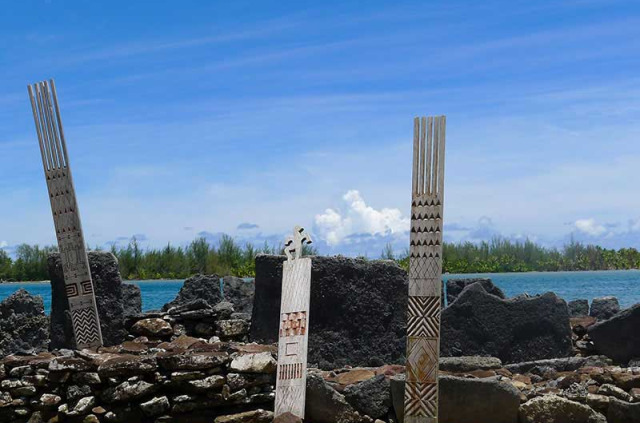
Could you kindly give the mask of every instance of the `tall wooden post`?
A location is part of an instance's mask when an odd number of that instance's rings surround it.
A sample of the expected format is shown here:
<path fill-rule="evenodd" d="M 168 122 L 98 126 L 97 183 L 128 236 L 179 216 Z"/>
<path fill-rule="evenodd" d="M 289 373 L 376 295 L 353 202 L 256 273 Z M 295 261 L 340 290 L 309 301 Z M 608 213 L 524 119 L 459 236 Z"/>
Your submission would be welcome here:
<path fill-rule="evenodd" d="M 279 335 L 278 356 L 278 364 L 276 384 L 275 417 L 289 413 L 304 419 L 306 392 L 308 336 L 311 275 L 311 258 L 301 258 L 303 244 L 312 242 L 310 237 L 303 228 L 295 226 L 293 236 L 288 237 L 285 243 L 285 253 L 288 259 L 283 264 L 283 275 Z"/>
<path fill-rule="evenodd" d="M 438 370 L 440 335 L 442 255 L 445 137 L 446 117 L 415 118 L 414 125 L 412 202 L 411 213 L 409 280 L 406 380 L 405 387 L 405 423 L 438 423 Z"/>
<path fill-rule="evenodd" d="M 54 81 L 50 80 L 29 85 L 28 88 L 49 196 L 64 275 L 65 286 L 77 349 L 102 346 L 102 337 L 91 275 L 69 162 L 66 144 Z"/>

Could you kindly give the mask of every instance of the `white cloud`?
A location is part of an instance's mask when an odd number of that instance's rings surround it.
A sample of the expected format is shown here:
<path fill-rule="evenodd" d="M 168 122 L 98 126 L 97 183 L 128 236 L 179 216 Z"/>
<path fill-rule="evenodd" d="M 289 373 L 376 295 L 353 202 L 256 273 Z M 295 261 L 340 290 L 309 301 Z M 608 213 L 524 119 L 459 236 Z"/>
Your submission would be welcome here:
<path fill-rule="evenodd" d="M 588 219 L 579 219 L 574 222 L 574 225 L 577 230 L 591 236 L 601 236 L 607 232 L 607 228 L 603 225 L 597 223 L 592 217 Z"/>
<path fill-rule="evenodd" d="M 345 210 L 341 212 L 330 208 L 326 209 L 324 213 L 315 216 L 315 232 L 332 247 L 347 241 L 350 236 L 364 234 L 377 235 L 401 234 L 409 230 L 410 224 L 409 217 L 403 217 L 401 211 L 396 208 L 384 208 L 377 210 L 366 204 L 358 190 L 349 190 L 342 198 L 345 204 Z"/>
<path fill-rule="evenodd" d="M 0 241 L 0 249 L 2 249 L 8 246 L 8 243 L 5 241 Z"/>
<path fill-rule="evenodd" d="M 632 219 L 630 222 L 630 231 L 634 232 L 636 231 L 640 231 L 640 218 L 639 218 L 634 221 Z"/>

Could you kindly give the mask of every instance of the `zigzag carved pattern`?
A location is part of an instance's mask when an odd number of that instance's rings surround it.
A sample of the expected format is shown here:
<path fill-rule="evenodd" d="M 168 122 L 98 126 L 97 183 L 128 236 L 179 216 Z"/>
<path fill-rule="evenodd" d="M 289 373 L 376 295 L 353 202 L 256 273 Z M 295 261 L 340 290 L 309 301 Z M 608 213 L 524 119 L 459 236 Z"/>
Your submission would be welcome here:
<path fill-rule="evenodd" d="M 437 384 L 410 383 L 406 383 L 405 398 L 405 420 L 409 417 L 428 417 L 435 418 L 437 415 L 437 395 L 438 391 Z"/>
<path fill-rule="evenodd" d="M 423 297 L 409 296 L 408 312 L 408 316 L 407 320 L 408 326 L 407 332 L 409 336 L 431 338 L 435 338 L 439 336 L 440 328 L 440 298 L 435 296 L 433 297 Z"/>
<path fill-rule="evenodd" d="M 97 317 L 93 308 L 86 308 L 82 309 L 71 310 L 72 320 L 77 344 L 79 348 L 96 345 L 100 345 L 100 338 Z"/>

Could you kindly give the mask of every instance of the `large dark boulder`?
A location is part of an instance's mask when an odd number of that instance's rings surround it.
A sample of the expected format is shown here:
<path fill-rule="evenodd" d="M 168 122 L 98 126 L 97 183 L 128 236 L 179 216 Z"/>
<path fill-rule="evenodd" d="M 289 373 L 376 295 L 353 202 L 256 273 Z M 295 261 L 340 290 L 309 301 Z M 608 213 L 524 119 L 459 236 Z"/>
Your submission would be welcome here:
<path fill-rule="evenodd" d="M 625 310 L 608 320 L 603 321 L 589 327 L 588 334 L 598 352 L 607 356 L 620 363 L 625 364 L 631 360 L 640 357 L 640 303 L 634 306 Z"/>
<path fill-rule="evenodd" d="M 251 314 L 252 312 L 255 293 L 255 285 L 253 280 L 247 281 L 241 278 L 232 276 L 225 276 L 223 279 L 223 295 L 225 300 L 232 303 L 236 312 Z"/>
<path fill-rule="evenodd" d="M 480 355 L 498 357 L 505 363 L 512 363 L 569 356 L 572 351 L 571 332 L 568 309 L 565 301 L 551 293 L 529 298 L 517 298 L 506 300 L 486 292 L 481 284 L 475 283 L 465 288 L 456 301 L 443 311 L 441 322 L 441 355 L 447 356 Z"/>
<path fill-rule="evenodd" d="M 49 344 L 48 321 L 44 311 L 43 299 L 39 296 L 33 296 L 23 289 L 19 289 L 0 303 L 0 356 L 16 353 L 25 353 L 34 354 L 47 349 Z"/>
<path fill-rule="evenodd" d="M 594 298 L 591 305 L 590 311 L 590 315 L 600 320 L 605 320 L 610 318 L 617 314 L 620 310 L 620 306 L 617 298 L 612 296 L 604 297 Z"/>
<path fill-rule="evenodd" d="M 221 289 L 220 276 L 216 275 L 197 275 L 190 278 L 186 279 L 176 298 L 163 306 L 162 310 L 166 311 L 173 307 L 185 305 L 195 300 L 205 300 L 209 305 L 213 306 L 223 300 Z"/>
<path fill-rule="evenodd" d="M 406 345 L 406 315 L 408 291 L 407 273 L 393 261 L 379 260 L 372 261 L 342 257 L 312 257 L 312 274 L 309 331 L 309 363 L 319 364 L 322 368 L 336 368 L 346 364 L 379 366 L 384 363 L 403 363 Z M 255 297 L 250 335 L 253 341 L 276 342 L 278 338 L 281 293 L 283 256 L 259 255 L 256 259 Z"/>
<path fill-rule="evenodd" d="M 498 287 L 494 285 L 491 279 L 487 278 L 468 278 L 464 279 L 449 279 L 446 284 L 446 292 L 447 304 L 450 305 L 454 302 L 463 290 L 468 286 L 475 283 L 481 284 L 486 292 L 500 298 L 505 299 L 506 297 L 503 291 Z"/>
<path fill-rule="evenodd" d="M 89 263 L 93 282 L 104 345 L 108 346 L 123 343 L 127 334 L 124 324 L 123 285 L 120 274 L 117 260 L 114 255 L 108 252 L 99 252 L 93 251 L 88 253 Z M 64 278 L 59 253 L 53 253 L 48 256 L 48 268 L 51 281 L 52 295 L 51 316 L 50 320 L 51 344 L 51 349 L 66 348 L 75 348 L 74 340 L 68 301 L 65 292 Z"/>
<path fill-rule="evenodd" d="M 125 317 L 134 316 L 142 312 L 142 304 L 141 291 L 139 286 L 133 284 L 127 283 L 122 284 L 122 292 L 124 315 Z"/>

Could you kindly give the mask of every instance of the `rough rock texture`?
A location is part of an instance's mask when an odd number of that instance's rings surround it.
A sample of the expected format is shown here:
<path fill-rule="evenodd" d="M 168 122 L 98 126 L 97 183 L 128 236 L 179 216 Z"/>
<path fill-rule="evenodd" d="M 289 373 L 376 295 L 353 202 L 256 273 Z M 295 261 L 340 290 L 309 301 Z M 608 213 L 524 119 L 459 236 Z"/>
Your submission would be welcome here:
<path fill-rule="evenodd" d="M 456 301 L 443 311 L 441 325 L 442 329 L 441 352 L 443 356 L 481 355 L 497 357 L 506 363 L 512 363 L 549 358 L 566 357 L 572 352 L 571 331 L 567 306 L 565 302 L 552 293 L 530 298 L 505 300 L 487 293 L 481 285 L 476 283 L 465 288 Z"/>
<path fill-rule="evenodd" d="M 404 356 L 406 344 L 406 315 L 408 283 L 406 272 L 392 261 L 378 260 L 370 261 L 341 257 L 313 257 L 312 272 L 310 320 L 309 351 L 309 363 L 317 363 L 323 368 L 335 368 L 346 364 L 379 366 L 384 363 L 399 363 Z M 250 334 L 253 341 L 277 342 L 279 321 L 283 256 L 259 255 L 256 259 L 256 290 Z"/>
<path fill-rule="evenodd" d="M 449 279 L 446 284 L 446 291 L 447 305 L 451 305 L 464 289 L 468 286 L 475 283 L 481 284 L 487 293 L 491 294 L 503 299 L 507 298 L 501 289 L 493 284 L 492 280 L 488 278 L 467 278 L 465 279 Z"/>
<path fill-rule="evenodd" d="M 36 353 L 47 349 L 49 341 L 48 320 L 44 312 L 43 298 L 39 296 L 32 296 L 25 289 L 20 289 L 0 303 L 0 356 L 21 352 L 26 353 Z"/>
<path fill-rule="evenodd" d="M 93 423 L 259 423 L 271 422 L 274 398 L 275 366 L 270 367 L 271 372 L 259 374 L 230 368 L 230 363 L 240 357 L 261 354 L 271 355 L 275 350 L 274 346 L 248 345 L 197 340 L 187 347 L 185 342 L 162 343 L 140 339 L 136 342 L 147 349 L 134 355 L 122 352 L 126 345 L 106 347 L 97 352 L 88 350 L 78 351 L 63 350 L 27 356 L 21 355 L 0 358 L 0 423 L 42 423 L 46 422 Z"/>
<path fill-rule="evenodd" d="M 95 292 L 104 345 L 106 346 L 119 344 L 124 341 L 126 334 L 124 324 L 123 285 L 119 271 L 117 259 L 111 253 L 103 252 L 89 252 L 88 256 Z M 52 348 L 74 348 L 75 345 L 68 306 L 68 301 L 65 293 L 63 273 L 59 253 L 53 253 L 48 256 L 48 269 L 51 280 L 52 298 L 50 331 Z"/>
<path fill-rule="evenodd" d="M 491 379 L 473 379 L 450 376 L 440 376 L 440 399 L 439 403 L 440 411 L 440 422 L 445 423 L 517 423 L 518 409 L 520 405 L 520 392 L 509 383 Z M 403 421 L 404 412 L 405 374 L 394 376 L 391 380 L 391 392 L 395 413 L 399 421 Z"/>
<path fill-rule="evenodd" d="M 355 421 L 354 415 L 355 411 L 351 405 L 345 400 L 344 396 L 326 384 L 323 378 L 319 374 L 310 373 L 307 379 L 306 400 L 305 421 L 310 421 L 316 423 L 330 423 Z"/>
<path fill-rule="evenodd" d="M 464 356 L 462 357 L 441 357 L 439 361 L 439 369 L 443 371 L 456 372 L 466 372 L 476 370 L 490 370 L 502 368 L 502 363 L 500 359 L 493 357 L 471 356 Z"/>
<path fill-rule="evenodd" d="M 255 285 L 254 281 L 248 282 L 241 278 L 230 276 L 225 276 L 223 279 L 223 294 L 225 301 L 232 303 L 236 312 L 252 314 L 253 306 L 255 292 Z"/>
<path fill-rule="evenodd" d="M 390 385 L 389 381 L 383 374 L 375 377 L 353 385 L 348 386 L 344 391 L 345 399 L 357 410 L 373 418 L 379 418 L 387 415 L 392 404 L 389 395 Z"/>
<path fill-rule="evenodd" d="M 554 395 L 549 395 L 532 399 L 520 407 L 520 423 L 607 423 L 606 417 L 585 405 Z"/>
<path fill-rule="evenodd" d="M 209 305 L 213 306 L 222 300 L 222 295 L 220 285 L 220 276 L 216 275 L 197 275 L 190 278 L 186 279 L 176 298 L 163 306 L 162 310 L 166 311 L 173 307 L 184 305 L 196 300 L 205 300 Z"/>
<path fill-rule="evenodd" d="M 590 310 L 590 315 L 600 320 L 605 320 L 610 318 L 617 314 L 620 310 L 619 302 L 617 298 L 612 296 L 607 297 L 602 297 L 593 299 Z"/>
<path fill-rule="evenodd" d="M 610 423 L 636 423 L 640 422 L 640 403 L 634 403 L 632 404 L 613 398 L 609 402 L 607 421 Z"/>
<path fill-rule="evenodd" d="M 124 315 L 125 317 L 132 316 L 138 314 L 142 312 L 142 302 L 141 291 L 139 286 L 133 284 L 127 283 L 123 283 L 121 288 L 122 290 L 122 296 Z"/>
<path fill-rule="evenodd" d="M 568 302 L 569 313 L 571 317 L 581 317 L 589 315 L 589 304 L 588 300 L 584 299 L 577 299 Z"/>
<path fill-rule="evenodd" d="M 593 342 L 597 351 L 613 359 L 618 362 L 625 364 L 631 360 L 640 357 L 640 336 L 638 335 L 640 326 L 640 303 L 634 306 L 621 312 L 610 319 L 596 324 L 590 327 L 588 331 L 589 337 Z"/>

